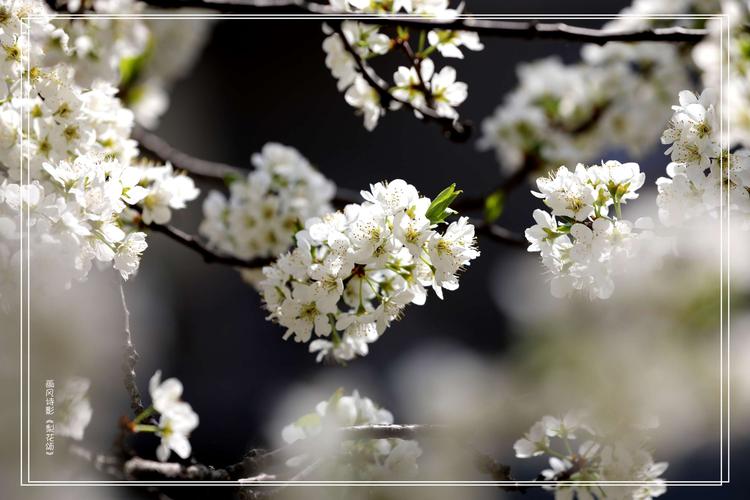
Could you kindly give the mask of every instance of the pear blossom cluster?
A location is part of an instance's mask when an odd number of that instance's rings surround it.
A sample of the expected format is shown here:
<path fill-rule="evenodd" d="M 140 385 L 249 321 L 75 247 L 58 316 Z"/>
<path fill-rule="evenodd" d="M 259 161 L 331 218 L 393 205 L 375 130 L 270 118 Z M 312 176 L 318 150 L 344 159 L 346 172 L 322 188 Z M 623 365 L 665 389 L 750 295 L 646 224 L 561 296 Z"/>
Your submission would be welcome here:
<path fill-rule="evenodd" d="M 79 441 L 83 439 L 86 428 L 92 419 L 93 411 L 88 395 L 91 380 L 81 377 L 72 377 L 65 380 L 62 386 L 55 396 L 55 435 L 64 436 Z"/>
<path fill-rule="evenodd" d="M 334 478 L 361 480 L 409 479 L 415 477 L 418 472 L 417 459 L 421 456 L 422 451 L 417 441 L 397 439 L 377 439 L 353 441 L 348 440 L 337 442 L 335 433 L 339 428 L 358 425 L 393 424 L 394 420 L 393 415 L 387 410 L 378 406 L 370 399 L 360 395 L 356 389 L 349 395 L 344 395 L 343 389 L 339 389 L 328 399 L 317 404 L 314 412 L 306 414 L 282 429 L 282 438 L 288 445 L 306 439 L 323 441 L 322 446 L 333 444 L 337 450 L 330 462 L 325 465 L 320 475 L 328 480 Z M 300 467 L 311 460 L 310 454 L 302 454 L 289 459 L 286 464 L 291 467 Z M 325 443 L 329 439 L 335 443 Z"/>
<path fill-rule="evenodd" d="M 750 151 L 742 149 L 730 153 L 720 138 L 720 119 L 716 91 L 707 88 L 699 95 L 687 90 L 679 93 L 679 104 L 672 107 L 674 113 L 661 138 L 663 144 L 668 146 L 665 152 L 672 160 L 666 170 L 668 176 L 657 179 L 659 216 L 663 224 L 670 226 L 679 226 L 694 218 L 709 214 L 716 214 L 723 205 L 739 214 L 745 225 L 750 224 Z"/>
<path fill-rule="evenodd" d="M 607 23 L 607 26 L 617 29 L 625 30 L 630 29 L 640 29 L 666 27 L 677 25 L 693 28 L 700 28 L 706 19 L 700 19 L 700 15 L 713 14 L 720 12 L 724 0 L 632 0 L 634 1 L 620 12 L 621 16 Z M 672 15 L 689 14 L 697 16 L 697 19 L 669 17 Z"/>
<path fill-rule="evenodd" d="M 463 4 L 458 5 L 457 8 L 450 8 L 450 0 L 330 0 L 330 4 L 334 9 L 344 12 L 392 13 L 414 14 L 438 18 L 444 20 L 454 19 L 462 10 Z"/>
<path fill-rule="evenodd" d="M 74 65 L 76 69 L 75 75 L 77 83 L 84 87 L 91 87 L 96 80 L 117 83 L 122 62 L 136 57 L 145 51 L 149 43 L 149 31 L 142 19 L 107 17 L 108 14 L 121 14 L 138 15 L 144 13 L 144 4 L 135 0 L 73 0 L 67 2 L 67 9 L 74 14 L 83 6 L 100 16 L 91 16 L 71 18 L 62 17 L 52 20 L 55 31 L 49 41 L 44 47 L 47 66 L 63 62 Z"/>
<path fill-rule="evenodd" d="M 724 100 L 721 104 L 725 119 L 724 141 L 732 146 L 750 147 L 750 82 L 748 78 L 748 69 L 750 65 L 750 56 L 744 48 L 750 40 L 750 30 L 747 25 L 750 21 L 750 3 L 743 0 L 726 0 L 721 2 L 721 12 L 726 15 L 724 19 L 710 19 L 706 24 L 709 34 L 704 40 L 695 46 L 692 52 L 693 63 L 700 69 L 703 83 L 706 88 L 723 89 L 722 96 Z"/>
<path fill-rule="evenodd" d="M 581 412 L 569 412 L 562 417 L 546 416 L 534 424 L 526 434 L 513 445 L 517 457 L 523 459 L 540 456 L 549 457 L 549 468 L 542 470 L 540 475 L 547 481 L 562 481 L 558 484 L 548 484 L 543 487 L 554 492 L 556 499 L 588 498 L 593 499 L 618 499 L 647 500 L 660 496 L 666 492 L 666 484 L 661 477 L 669 466 L 667 462 L 655 462 L 642 435 L 645 430 L 641 425 L 615 434 L 604 432 L 590 424 L 586 415 Z M 574 483 L 591 481 L 636 482 L 641 484 L 595 485 L 578 485 Z"/>
<path fill-rule="evenodd" d="M 295 148 L 276 143 L 266 143 L 261 152 L 252 155 L 252 163 L 255 168 L 245 179 L 231 180 L 228 197 L 218 191 L 211 191 L 203 203 L 204 219 L 199 228 L 200 233 L 207 238 L 209 245 L 227 254 L 246 259 L 275 256 L 287 251 L 292 246 L 294 236 L 302 227 L 305 220 L 314 217 L 320 217 L 332 211 L 331 201 L 335 193 L 335 185 L 312 166 L 308 160 Z"/>
<path fill-rule="evenodd" d="M 86 71 L 75 54 L 67 49 L 68 32 L 53 24 L 54 16 L 42 2 L 0 0 L 0 42 L 9 56 L 3 59 L 3 76 L 0 82 L 0 225 L 2 232 L 0 243 L 0 272 L 11 277 L 0 287 L 0 301 L 6 309 L 16 287 L 20 255 L 19 238 L 29 241 L 35 271 L 48 270 L 46 289 L 54 281 L 68 287 L 72 281 L 85 279 L 93 264 L 113 267 L 126 279 L 136 273 L 141 255 L 147 245 L 141 222 L 168 222 L 172 210 L 182 208 L 199 194 L 191 179 L 172 170 L 171 166 L 151 167 L 137 163 L 138 146 L 130 137 L 134 114 L 121 104 L 113 81 L 101 79 L 102 74 L 80 76 Z M 62 50 L 65 57 L 52 57 L 54 50 Z M 31 40 L 21 32 L 26 28 L 30 30 Z M 142 211 L 141 217 L 131 207 Z"/>
<path fill-rule="evenodd" d="M 441 117 L 458 118 L 456 108 L 466 100 L 469 91 L 466 83 L 457 81 L 457 73 L 453 67 L 445 66 L 438 71 L 429 56 L 436 52 L 446 58 L 463 58 L 463 50 L 479 51 L 485 48 L 476 33 L 450 30 L 431 30 L 414 34 L 414 38 L 419 38 L 419 45 L 413 59 L 408 66 L 399 66 L 393 75 L 393 85 L 388 91 L 392 97 L 389 108 L 398 109 L 406 103 L 413 107 L 417 116 L 429 109 Z M 400 46 L 406 48 L 407 53 L 412 50 L 408 44 L 412 35 L 400 26 L 393 35 L 385 34 L 379 26 L 353 21 L 345 21 L 340 24 L 344 39 L 325 24 L 323 30 L 327 37 L 322 44 L 326 56 L 325 62 L 337 82 L 338 89 L 345 93 L 345 101 L 363 116 L 364 125 L 367 130 L 373 130 L 386 111 L 380 99 L 382 90 L 373 88 L 355 59 L 347 49 L 348 44 L 363 62 L 375 57 L 385 55 Z M 455 18 L 459 11 L 450 8 L 448 0 L 428 1 L 416 0 L 377 2 L 364 1 L 330 0 L 333 8 L 354 12 L 375 12 L 420 14 L 445 19 Z"/>
<path fill-rule="evenodd" d="M 578 291 L 587 293 L 591 299 L 605 299 L 611 296 L 615 287 L 613 277 L 624 270 L 628 261 L 637 256 L 641 246 L 651 235 L 652 222 L 646 218 L 640 218 L 634 223 L 621 217 L 622 205 L 638 197 L 637 190 L 644 184 L 645 174 L 641 173 L 638 164 L 607 161 L 600 165 L 586 166 L 578 164 L 573 172 L 564 166 L 537 181 L 538 192 L 531 192 L 543 201 L 549 211 L 538 209 L 532 213 L 536 224 L 525 231 L 529 252 L 539 252 L 545 269 L 551 276 L 551 294 L 561 298 Z"/>
<path fill-rule="evenodd" d="M 392 321 L 399 318 L 408 304 L 424 305 L 429 287 L 442 299 L 444 290 L 456 290 L 459 286 L 458 273 L 480 254 L 475 245 L 474 228 L 465 216 L 447 224 L 444 219 L 453 212 L 448 206 L 458 194 L 451 185 L 433 200 L 420 195 L 415 187 L 399 179 L 370 185 L 370 191 L 362 191 L 363 203 L 347 205 L 344 210 L 307 220 L 295 237 L 296 248 L 280 256 L 274 264 L 263 269 L 264 279 L 260 285 L 269 317 L 287 330 L 282 338 L 308 343 L 310 352 L 317 352 L 317 361 L 329 358 L 341 362 L 368 354 L 368 345 L 380 337 Z"/>
<path fill-rule="evenodd" d="M 566 65 L 556 56 L 518 66 L 518 87 L 506 96 L 502 105 L 489 117 L 482 122 L 482 135 L 476 145 L 482 150 L 494 150 L 502 169 L 509 173 L 522 168 L 542 171 L 564 164 L 593 159 L 609 147 L 625 148 L 633 156 L 640 156 L 659 133 L 659 124 L 667 120 L 664 96 L 673 94 L 686 82 L 687 74 L 674 47 L 663 44 L 635 44 L 609 43 L 603 46 L 586 45 L 581 51 L 582 62 Z"/>
<path fill-rule="evenodd" d="M 190 434 L 199 425 L 199 418 L 189 403 L 182 401 L 183 385 L 177 378 L 171 378 L 161 381 L 161 371 L 157 371 L 150 380 L 149 389 L 152 405 L 146 409 L 131 422 L 130 427 L 133 432 L 152 432 L 162 440 L 156 450 L 157 459 L 165 463 L 173 452 L 183 459 L 188 459 L 193 451 L 189 439 Z M 159 420 L 154 424 L 142 424 L 155 413 L 159 413 Z"/>

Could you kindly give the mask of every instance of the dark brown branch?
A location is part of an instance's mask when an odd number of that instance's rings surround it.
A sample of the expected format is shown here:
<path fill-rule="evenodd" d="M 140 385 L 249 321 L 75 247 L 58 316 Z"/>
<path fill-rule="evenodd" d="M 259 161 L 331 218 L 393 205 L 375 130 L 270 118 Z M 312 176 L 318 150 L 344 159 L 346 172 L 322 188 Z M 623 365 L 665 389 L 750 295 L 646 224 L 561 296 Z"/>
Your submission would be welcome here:
<path fill-rule="evenodd" d="M 527 240 L 522 236 L 506 228 L 493 223 L 489 223 L 481 219 L 474 218 L 470 218 L 470 221 L 475 227 L 477 234 L 481 236 L 485 236 L 495 242 L 519 248 L 526 248 L 528 244 Z"/>
<path fill-rule="evenodd" d="M 480 196 L 460 198 L 456 200 L 454 207 L 458 210 L 483 210 L 486 200 L 492 195 L 499 192 L 503 193 L 507 195 L 520 185 L 524 183 L 529 176 L 541 168 L 538 158 L 531 156 L 527 156 L 524 161 L 523 165 L 509 176 L 505 178 L 489 192 Z"/>
<path fill-rule="evenodd" d="M 143 227 L 162 234 L 201 255 L 206 263 L 217 263 L 239 268 L 254 269 L 259 269 L 270 264 L 275 260 L 272 258 L 258 258 L 247 260 L 227 255 L 223 255 L 215 252 L 209 248 L 196 237 L 188 234 L 174 227 L 168 225 L 150 224 Z"/>
<path fill-rule="evenodd" d="M 126 478 L 123 468 L 123 462 L 117 457 L 96 453 L 76 444 L 70 446 L 69 451 L 72 456 L 92 465 L 95 470 L 102 472 L 118 480 L 125 480 Z"/>
<path fill-rule="evenodd" d="M 124 384 L 130 398 L 130 406 L 136 416 L 145 410 L 137 383 L 135 367 L 139 357 L 132 341 L 132 334 L 130 328 L 130 313 L 126 301 L 124 289 L 124 285 L 121 281 L 120 288 L 120 292 L 125 321 L 124 331 L 126 336 L 125 349 L 125 358 L 123 362 L 122 368 L 124 375 Z"/>
<path fill-rule="evenodd" d="M 513 21 L 485 19 L 476 17 L 464 17 L 451 20 L 442 20 L 401 15 L 365 14 L 359 16 L 363 21 L 384 26 L 400 26 L 428 30 L 432 29 L 472 31 L 482 35 L 504 38 L 539 39 L 554 39 L 586 43 L 602 44 L 615 41 L 622 42 L 674 42 L 698 43 L 706 36 L 707 31 L 703 29 L 691 29 L 680 27 L 622 30 L 597 29 L 574 26 L 562 23 L 543 23 L 532 21 Z M 339 12 L 329 6 L 304 0 L 144 0 L 149 5 L 165 8 L 190 7 L 208 8 L 220 12 L 242 14 L 268 13 L 281 14 L 324 14 L 335 18 L 343 15 L 351 17 L 352 13 Z"/>
<path fill-rule="evenodd" d="M 141 152 L 155 160 L 165 162 L 169 162 L 176 168 L 190 172 L 194 177 L 224 180 L 229 178 L 246 176 L 247 171 L 242 168 L 222 163 L 205 160 L 190 155 L 173 147 L 162 138 L 140 126 L 136 125 L 132 131 L 131 136 L 138 142 Z"/>
<path fill-rule="evenodd" d="M 475 450 L 463 440 L 461 434 L 446 426 L 436 425 L 364 425 L 347 427 L 316 437 L 298 441 L 272 452 L 262 453 L 253 450 L 241 461 L 223 468 L 217 468 L 199 463 L 184 464 L 173 462 L 159 462 L 136 457 L 125 460 L 117 457 L 94 453 L 78 445 L 71 446 L 70 451 L 72 455 L 94 466 L 94 468 L 120 480 L 148 480 L 237 481 L 239 487 L 258 496 L 269 496 L 283 487 L 253 491 L 254 482 L 259 484 L 264 478 L 274 480 L 276 476 L 263 473 L 261 469 L 268 467 L 275 463 L 282 463 L 285 458 L 306 450 L 314 450 L 315 443 L 320 439 L 332 437 L 341 440 L 394 439 L 405 439 L 409 440 L 425 438 L 438 439 L 457 439 L 460 446 L 467 448 L 472 455 L 474 464 L 479 471 L 490 476 L 493 481 L 515 481 L 511 474 L 510 467 L 498 462 L 491 457 Z M 326 457 L 319 457 L 289 479 L 290 482 L 304 480 L 317 469 Z M 498 485 L 502 489 L 509 491 L 524 491 L 526 487 L 514 485 Z M 252 477 L 253 481 L 241 481 Z"/>
<path fill-rule="evenodd" d="M 410 101 L 392 96 L 387 83 L 374 72 L 365 62 L 343 33 L 340 22 L 333 27 L 335 32 L 340 38 L 345 49 L 354 60 L 360 73 L 367 82 L 379 95 L 382 105 L 386 108 L 390 103 L 395 102 L 406 108 L 415 112 L 417 117 L 425 123 L 430 122 L 438 124 L 441 128 L 443 135 L 448 139 L 455 142 L 466 142 L 470 136 L 472 127 L 470 123 L 438 115 L 434 109 L 414 106 Z M 422 91 L 428 103 L 432 95 L 422 81 Z M 419 72 L 420 82 L 422 79 L 421 72 Z"/>
<path fill-rule="evenodd" d="M 227 172 L 240 172 L 241 168 L 195 158 L 179 150 L 151 132 L 139 129 L 138 139 L 147 138 L 151 153 L 156 160 L 165 162 L 169 161 L 176 167 L 199 177 L 219 179 L 224 178 Z M 205 261 L 211 263 L 219 263 L 242 268 L 260 268 L 274 261 L 270 258 L 264 258 L 245 260 L 230 256 L 217 254 L 198 239 L 176 228 L 165 225 L 152 224 L 144 226 L 160 233 L 202 255 Z M 498 242 L 522 247 L 526 243 L 523 238 L 500 226 L 487 224 L 479 219 L 473 219 L 472 223 L 477 226 L 478 232 Z M 361 203 L 362 200 L 358 192 L 345 188 L 337 187 L 333 202 L 335 207 L 339 209 L 350 203 Z M 459 198 L 455 204 L 456 208 L 472 209 L 483 207 L 484 198 L 469 199 L 464 202 Z M 502 183 L 506 189 L 524 179 L 529 172 L 518 172 Z M 197 166 L 198 171 L 192 170 Z"/>

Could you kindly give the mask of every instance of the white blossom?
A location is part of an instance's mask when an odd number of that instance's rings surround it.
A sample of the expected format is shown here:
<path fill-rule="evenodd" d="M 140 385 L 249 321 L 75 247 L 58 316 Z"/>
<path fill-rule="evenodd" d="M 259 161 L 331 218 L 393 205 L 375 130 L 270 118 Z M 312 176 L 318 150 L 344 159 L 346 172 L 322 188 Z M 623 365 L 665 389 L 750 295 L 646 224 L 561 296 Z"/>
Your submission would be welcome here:
<path fill-rule="evenodd" d="M 538 422 L 533 425 L 525 436 L 514 443 L 514 449 L 517 458 L 527 458 L 543 454 L 547 449 L 549 445 L 549 441 L 545 427 L 542 422 Z"/>
<path fill-rule="evenodd" d="M 395 85 L 391 92 L 394 97 L 400 100 L 409 102 L 415 108 L 417 112 L 433 106 L 438 115 L 455 119 L 458 115 L 454 108 L 461 104 L 467 97 L 467 85 L 463 82 L 456 81 L 456 72 L 454 68 L 446 66 L 436 73 L 434 64 L 431 59 L 423 59 L 420 64 L 419 73 L 415 67 L 400 66 L 393 76 Z"/>
<path fill-rule="evenodd" d="M 345 92 L 345 101 L 363 115 L 365 128 L 371 131 L 385 112 L 380 93 L 389 91 L 397 100 L 390 103 L 391 109 L 399 109 L 405 101 L 413 106 L 418 117 L 430 107 L 440 116 L 455 119 L 458 115 L 455 108 L 467 99 L 467 84 L 457 81 L 456 70 L 448 65 L 435 73 L 434 63 L 428 56 L 436 51 L 445 57 L 464 57 L 459 46 L 475 51 L 482 50 L 483 46 L 475 32 L 435 30 L 421 32 L 422 41 L 413 65 L 408 67 L 402 66 L 394 73 L 394 86 L 388 90 L 366 63 L 369 59 L 387 54 L 395 47 L 409 41 L 383 34 L 377 25 L 351 21 L 343 21 L 340 26 L 341 35 L 325 24 L 323 30 L 327 37 L 323 43 L 323 49 L 326 54 L 325 63 L 336 80 L 339 91 Z M 357 12 L 403 12 L 447 20 L 454 18 L 461 9 L 450 9 L 448 0 L 398 0 L 394 1 L 368 0 L 331 0 L 331 6 L 337 10 Z M 379 88 L 374 88 L 371 77 L 375 79 Z M 359 58 L 359 62 L 352 56 L 353 52 Z"/>
<path fill-rule="evenodd" d="M 399 478 L 407 479 L 415 477 L 418 471 L 417 459 L 423 452 L 416 441 L 397 439 L 380 439 L 348 441 L 337 441 L 335 433 L 339 428 L 358 425 L 393 424 L 393 416 L 388 410 L 378 407 L 371 399 L 361 396 L 356 390 L 350 395 L 345 395 L 340 388 L 328 399 L 317 404 L 314 412 L 302 416 L 292 423 L 284 427 L 281 434 L 284 441 L 289 444 L 306 439 L 316 439 L 325 443 L 326 439 L 332 440 L 339 453 L 344 457 L 357 455 L 356 463 L 348 463 L 344 460 L 332 461 L 324 477 L 353 477 L 360 480 L 381 480 Z M 306 455 L 291 458 L 286 464 L 291 467 L 297 467 L 308 461 L 310 457 Z M 329 437 L 328 432 L 334 433 Z"/>
<path fill-rule="evenodd" d="M 161 438 L 161 442 L 156 451 L 157 457 L 160 461 L 166 462 L 173 450 L 181 459 L 187 459 L 191 453 L 191 446 L 189 440 L 190 433 L 198 426 L 199 422 L 198 416 L 189 404 L 181 400 L 183 389 L 181 382 L 175 378 L 171 378 L 164 381 L 161 380 L 161 371 L 156 371 L 149 383 L 149 390 L 152 401 L 152 408 L 158 412 L 160 416 L 155 434 Z M 134 429 L 140 430 L 137 424 Z"/>
<path fill-rule="evenodd" d="M 525 235 L 530 244 L 527 251 L 540 253 L 543 265 L 551 275 L 551 293 L 557 297 L 565 297 L 578 290 L 587 291 L 590 298 L 606 299 L 612 295 L 615 287 L 613 277 L 622 271 L 626 263 L 638 255 L 640 246 L 645 239 L 652 237 L 649 219 L 639 219 L 635 224 L 622 218 L 621 206 L 638 197 L 637 191 L 644 183 L 645 177 L 637 164 L 609 161 L 588 168 L 580 163 L 572 173 L 564 166 L 537 181 L 539 192 L 531 192 L 541 199 L 551 211 L 535 210 L 533 216 L 536 224 L 525 231 Z M 614 207 L 615 215 L 608 214 L 610 207 Z"/>
<path fill-rule="evenodd" d="M 294 235 L 308 218 L 322 216 L 332 210 L 330 203 L 336 187 L 319 172 L 294 148 L 276 143 L 269 143 L 263 146 L 261 153 L 253 155 L 252 160 L 255 169 L 245 178 L 231 181 L 229 197 L 217 191 L 210 192 L 203 205 L 204 218 L 198 231 L 207 238 L 210 245 L 228 254 L 245 259 L 274 256 L 287 251 L 292 244 Z"/>
<path fill-rule="evenodd" d="M 159 421 L 157 435 L 161 438 L 161 442 L 156 451 L 157 457 L 160 461 L 164 462 L 168 460 L 172 450 L 182 459 L 188 459 L 192 451 L 191 445 L 189 441 L 189 435 L 198 425 L 199 420 L 197 415 L 187 403 L 181 402 L 171 407 L 168 412 L 162 413 Z"/>
<path fill-rule="evenodd" d="M 3 58 L 0 82 L 0 164 L 0 218 L 4 238 L 0 243 L 3 271 L 13 276 L 12 268 L 20 265 L 17 240 L 23 236 L 33 249 L 33 267 L 41 272 L 47 268 L 54 270 L 55 278 L 45 283 L 45 288 L 68 287 L 72 281 L 85 279 L 93 265 L 116 268 L 125 279 L 137 272 L 140 255 L 148 247 L 140 225 L 141 220 L 167 219 L 173 209 L 181 208 L 198 194 L 189 178 L 170 175 L 158 180 L 153 169 L 136 167 L 139 146 L 130 136 L 134 121 L 133 113 L 117 97 L 121 61 L 143 53 L 148 33 L 142 20 L 93 18 L 57 19 L 43 2 L 0 0 L 0 43 L 12 57 Z M 90 5 L 98 13 L 138 12 L 141 5 L 129 0 L 108 1 L 98 0 Z M 166 211 L 158 204 L 144 209 L 144 219 L 140 219 L 128 208 L 145 204 L 146 200 L 169 198 Z M 29 209 L 29 223 L 21 225 L 18 210 L 20 205 Z M 2 308 L 7 308 L 12 295 L 1 287 Z M 31 32 L 31 41 L 21 34 L 26 27 Z M 27 85 L 23 69 L 31 68 Z M 22 165 L 25 186 L 20 186 Z"/>
<path fill-rule="evenodd" d="M 149 183 L 147 193 L 141 202 L 143 219 L 146 224 L 156 223 L 165 224 L 171 220 L 172 210 L 186 208 L 186 202 L 195 199 L 199 195 L 199 191 L 190 177 L 176 173 L 168 162 L 164 167 L 146 167 L 142 168 L 143 179 Z"/>
<path fill-rule="evenodd" d="M 375 128 L 379 119 L 385 112 L 380 102 L 380 97 L 376 89 L 371 86 L 360 73 L 352 56 L 348 53 L 340 36 L 324 25 L 324 32 L 330 35 L 323 41 L 323 48 L 326 54 L 325 62 L 337 82 L 337 86 L 340 91 L 345 92 L 345 100 L 351 106 L 357 109 L 359 113 L 363 115 L 365 128 L 370 131 Z M 390 49 L 390 37 L 379 33 L 377 27 L 350 21 L 344 21 L 341 25 L 341 29 L 349 44 L 364 58 L 371 55 L 382 55 Z"/>
<path fill-rule="evenodd" d="M 477 33 L 462 31 L 440 30 L 433 30 L 428 33 L 428 42 L 433 46 L 445 57 L 463 58 L 463 54 L 459 48 L 463 46 L 470 50 L 475 51 L 483 50 L 484 46 L 480 41 Z"/>
<path fill-rule="evenodd" d="M 73 377 L 66 380 L 56 395 L 55 431 L 56 435 L 65 436 L 79 441 L 83 439 L 85 430 L 92 418 L 93 410 L 87 394 L 90 387 L 90 380 L 80 377 Z"/>
<path fill-rule="evenodd" d="M 384 114 L 384 110 L 380 103 L 380 96 L 377 91 L 370 86 L 361 75 L 357 75 L 352 85 L 345 91 L 345 99 L 348 104 L 357 109 L 362 113 L 364 120 L 364 126 L 368 131 L 372 131 L 376 126 L 380 117 Z"/>
<path fill-rule="evenodd" d="M 524 166 L 543 171 L 560 165 L 593 159 L 607 148 L 626 148 L 632 156 L 642 156 L 654 142 L 662 124 L 668 117 L 665 98 L 687 83 L 687 72 L 676 48 L 667 44 L 647 43 L 630 44 L 610 43 L 603 46 L 587 45 L 581 50 L 582 62 L 564 65 L 556 56 L 518 66 L 518 87 L 510 93 L 492 115 L 482 122 L 482 136 L 476 145 L 483 150 L 494 149 L 502 170 L 512 172 Z"/>
<path fill-rule="evenodd" d="M 746 70 L 748 62 L 748 53 L 743 48 L 746 42 L 748 21 L 750 17 L 750 5 L 744 0 L 723 0 L 712 6 L 711 14 L 722 13 L 723 19 L 711 19 L 706 21 L 707 36 L 695 46 L 692 52 L 692 59 L 701 71 L 702 83 L 708 88 L 722 89 L 723 102 L 721 103 L 725 125 L 723 130 L 725 143 L 731 142 L 730 146 L 742 146 L 746 148 L 750 145 L 750 83 L 746 77 Z"/>
<path fill-rule="evenodd" d="M 309 342 L 314 336 L 321 337 L 310 343 L 309 350 L 316 353 L 319 361 L 329 357 L 342 362 L 368 353 L 368 345 L 382 335 L 392 321 L 399 318 L 408 303 L 424 304 L 429 287 L 442 299 L 443 290 L 458 289 L 458 273 L 480 254 L 475 247 L 474 228 L 464 216 L 452 222 L 441 232 L 439 224 L 448 213 L 436 214 L 429 199 L 419 195 L 415 187 L 399 179 L 386 183 L 377 183 L 362 193 L 364 203 L 349 205 L 342 211 L 308 219 L 296 236 L 296 247 L 263 270 L 266 279 L 260 284 L 270 318 L 286 328 L 284 339 L 292 338 L 297 342 Z"/>
<path fill-rule="evenodd" d="M 517 458 L 526 458 L 543 455 L 549 456 L 549 468 L 542 470 L 540 475 L 547 481 L 565 481 L 565 483 L 545 485 L 545 489 L 554 491 L 556 499 L 604 499 L 608 498 L 646 500 L 659 496 L 666 492 L 666 484 L 661 477 L 668 467 L 667 462 L 654 462 L 653 457 L 646 447 L 642 429 L 634 425 L 608 432 L 598 429 L 586 422 L 590 419 L 580 412 L 570 412 L 563 417 L 546 416 L 532 426 L 531 430 L 514 445 Z M 619 484 L 615 486 L 603 485 L 575 484 L 579 482 L 628 482 L 645 484 Z"/>
<path fill-rule="evenodd" d="M 722 141 L 717 121 L 717 94 L 709 88 L 698 95 L 686 90 L 679 93 L 679 104 L 673 106 L 674 114 L 662 136 L 662 142 L 669 146 L 665 153 L 670 155 L 673 161 L 666 168 L 667 177 L 657 179 L 659 216 L 662 223 L 668 226 L 681 226 L 698 217 L 717 216 L 723 204 L 740 216 L 744 226 L 750 225 L 750 151 L 742 149 L 729 153 Z"/>

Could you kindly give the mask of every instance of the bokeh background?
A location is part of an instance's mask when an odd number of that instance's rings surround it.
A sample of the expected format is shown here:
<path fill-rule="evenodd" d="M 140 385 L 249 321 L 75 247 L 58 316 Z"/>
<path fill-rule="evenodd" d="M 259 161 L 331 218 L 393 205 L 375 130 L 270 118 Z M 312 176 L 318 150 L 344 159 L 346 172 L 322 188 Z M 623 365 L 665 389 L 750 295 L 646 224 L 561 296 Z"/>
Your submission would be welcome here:
<path fill-rule="evenodd" d="M 574 321 L 566 313 L 577 306 L 552 300 L 536 256 L 480 239 L 481 255 L 462 277 L 460 290 L 415 306 L 372 347 L 369 355 L 343 367 L 317 364 L 304 345 L 281 341 L 282 329 L 266 320 L 258 294 L 232 269 L 204 263 L 199 256 L 158 234 L 152 234 L 138 276 L 125 286 L 135 344 L 139 352 L 138 381 L 144 394 L 155 369 L 183 381 L 186 399 L 200 415 L 201 424 L 191 437 L 194 453 L 202 462 L 220 465 L 234 462 L 249 448 L 277 444 L 281 427 L 340 387 L 359 390 L 393 412 L 399 423 L 482 422 L 482 443 L 498 458 L 513 464 L 517 477 L 533 478 L 540 467 L 513 459 L 512 443 L 538 418 L 584 402 L 586 393 L 617 413 L 639 392 L 654 392 L 644 400 L 668 400 L 673 411 L 661 416 L 662 447 L 654 455 L 671 463 L 667 479 L 716 480 L 719 476 L 718 329 L 706 325 L 718 325 L 718 275 L 699 276 L 679 268 L 653 286 L 624 288 L 619 302 L 581 304 Z M 250 168 L 249 156 L 271 140 L 294 146 L 338 185 L 359 190 L 378 180 L 403 178 L 431 196 L 453 181 L 469 195 L 482 193 L 499 181 L 501 173 L 493 152 L 478 152 L 473 141 L 459 145 L 442 139 L 436 127 L 423 124 L 406 112 L 389 112 L 373 132 L 367 132 L 344 101 L 323 61 L 321 24 L 313 20 L 220 20 L 191 75 L 175 85 L 170 108 L 156 131 L 170 143 L 196 156 Z M 123 316 L 116 275 L 98 272 L 66 294 L 47 299 L 34 306 L 32 355 L 36 388 L 47 378 L 73 374 L 91 378 L 94 416 L 85 442 L 105 447 L 112 441 L 118 416 L 129 413 L 120 370 Z M 554 54 L 567 61 L 577 61 L 581 44 L 552 41 L 482 38 L 486 50 L 450 62 L 469 86 L 469 97 L 459 112 L 478 125 L 516 84 L 516 64 Z M 142 498 L 150 495 L 142 489 L 16 489 L 17 435 L 3 432 L 4 498 Z M 472 12 L 614 14 L 630 3 L 624 1 L 470 1 Z M 747 413 L 740 413 L 732 446 L 732 486 L 720 488 L 671 488 L 665 498 L 745 498 L 747 489 Z M 501 224 L 520 232 L 527 226 L 538 203 L 523 186 L 508 199 Z M 414 496 L 519 497 L 489 488 L 447 489 L 409 492 Z M 653 151 L 640 161 L 650 187 L 667 163 L 655 137 Z M 174 225 L 195 234 L 201 218 L 201 199 L 173 219 Z M 17 338 L 5 336 L 4 380 L 17 380 Z M 184 488 L 168 493 L 173 497 L 219 498 L 222 491 Z M 3 405 L 8 429 L 15 429 L 12 408 L 18 389 L 5 383 L 10 404 Z M 685 308 L 646 307 L 665 298 Z M 202 196 L 223 186 L 201 181 Z M 735 333 L 738 346 L 748 331 L 739 323 Z M 547 491 L 531 490 L 527 498 L 549 498 Z M 613 150 L 602 158 L 627 160 L 625 155 Z M 697 349 L 666 356 L 692 342 Z M 679 323 L 659 316 L 666 311 L 680 317 Z M 745 370 L 741 352 L 734 362 L 738 371 Z M 73 466 L 70 477 L 91 477 Z M 679 293 L 692 286 L 700 289 L 693 296 Z M 459 479 L 483 478 L 467 470 Z M 605 21 L 575 21 L 583 25 L 599 26 Z M 705 262 L 711 249 L 692 260 Z M 139 443 L 147 454 L 155 443 Z M 641 203 L 654 205 L 647 192 Z"/>

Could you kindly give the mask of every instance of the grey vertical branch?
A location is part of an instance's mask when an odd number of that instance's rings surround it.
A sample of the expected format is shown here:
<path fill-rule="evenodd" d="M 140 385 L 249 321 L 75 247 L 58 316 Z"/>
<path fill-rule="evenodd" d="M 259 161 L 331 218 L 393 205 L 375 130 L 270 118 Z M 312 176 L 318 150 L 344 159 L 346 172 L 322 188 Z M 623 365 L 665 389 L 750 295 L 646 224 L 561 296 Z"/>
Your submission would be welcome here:
<path fill-rule="evenodd" d="M 136 416 L 145 410 L 137 384 L 135 368 L 139 357 L 132 340 L 132 333 L 130 327 L 130 313 L 127 304 L 124 289 L 124 283 L 120 282 L 120 293 L 124 314 L 124 331 L 126 339 L 124 349 L 124 358 L 122 368 L 124 375 L 124 384 L 130 398 L 130 406 Z"/>

